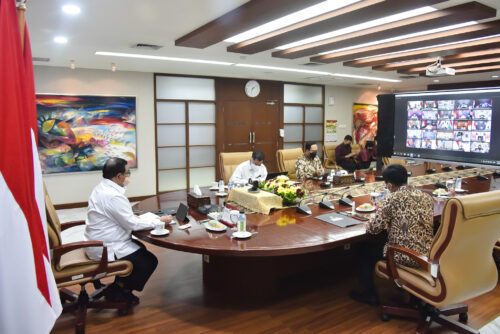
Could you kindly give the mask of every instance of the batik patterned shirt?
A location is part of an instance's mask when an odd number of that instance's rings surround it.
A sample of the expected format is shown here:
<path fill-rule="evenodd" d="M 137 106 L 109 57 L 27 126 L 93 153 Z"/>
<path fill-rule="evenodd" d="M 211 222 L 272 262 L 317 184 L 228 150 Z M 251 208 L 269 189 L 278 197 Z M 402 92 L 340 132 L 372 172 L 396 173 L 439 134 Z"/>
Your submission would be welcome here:
<path fill-rule="evenodd" d="M 320 169 L 322 169 L 321 161 L 317 155 L 314 159 L 307 158 L 304 153 L 303 155 L 299 156 L 295 164 L 296 175 L 297 179 L 301 179 L 310 178 L 314 176 L 317 176 L 316 172 Z"/>
<path fill-rule="evenodd" d="M 388 240 L 384 247 L 384 256 L 386 256 L 387 249 L 389 245 L 395 245 L 404 247 L 425 255 L 428 255 L 433 238 L 433 201 L 430 195 L 426 194 L 412 186 L 401 186 L 398 190 L 386 197 L 374 216 L 370 220 L 367 225 L 367 232 L 371 234 L 377 234 L 387 229 L 388 236 Z M 400 264 L 412 267 L 419 267 L 417 263 L 405 255 L 395 252 L 394 257 L 396 262 Z"/>

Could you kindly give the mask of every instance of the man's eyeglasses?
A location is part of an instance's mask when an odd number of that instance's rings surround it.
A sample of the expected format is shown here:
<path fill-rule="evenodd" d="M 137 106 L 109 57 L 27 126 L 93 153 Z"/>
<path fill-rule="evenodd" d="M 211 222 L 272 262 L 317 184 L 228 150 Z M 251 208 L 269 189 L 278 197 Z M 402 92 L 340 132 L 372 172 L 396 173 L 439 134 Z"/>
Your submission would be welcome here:
<path fill-rule="evenodd" d="M 129 171 L 124 173 L 123 172 L 124 176 L 130 176 L 131 174 L 131 172 Z"/>

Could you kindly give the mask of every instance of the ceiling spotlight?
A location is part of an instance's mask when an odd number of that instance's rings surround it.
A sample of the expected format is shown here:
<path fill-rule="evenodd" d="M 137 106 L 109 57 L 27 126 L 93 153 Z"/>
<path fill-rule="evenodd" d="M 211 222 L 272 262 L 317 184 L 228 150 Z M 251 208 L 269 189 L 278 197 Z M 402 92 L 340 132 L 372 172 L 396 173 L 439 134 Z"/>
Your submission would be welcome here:
<path fill-rule="evenodd" d="M 493 75 L 490 77 L 494 78 L 498 78 L 500 76 L 498 75 Z"/>
<path fill-rule="evenodd" d="M 381 86 L 379 83 L 377 86 L 377 90 L 380 91 L 381 90 Z"/>
<path fill-rule="evenodd" d="M 111 63 L 111 68 L 112 72 L 115 72 L 116 70 L 116 64 L 115 63 Z"/>
<path fill-rule="evenodd" d="M 437 82 L 436 83 L 440 81 L 438 79 L 434 79 L 433 82 Z"/>
<path fill-rule="evenodd" d="M 76 68 L 75 61 L 76 60 L 71 60 L 70 63 L 70 68 L 73 70 Z"/>
<path fill-rule="evenodd" d="M 65 5 L 62 7 L 62 11 L 67 14 L 74 15 L 79 14 L 80 12 L 80 8 L 78 6 L 74 5 Z"/>
<path fill-rule="evenodd" d="M 68 39 L 66 37 L 60 36 L 55 36 L 53 40 L 54 42 L 59 44 L 63 44 L 67 43 Z"/>

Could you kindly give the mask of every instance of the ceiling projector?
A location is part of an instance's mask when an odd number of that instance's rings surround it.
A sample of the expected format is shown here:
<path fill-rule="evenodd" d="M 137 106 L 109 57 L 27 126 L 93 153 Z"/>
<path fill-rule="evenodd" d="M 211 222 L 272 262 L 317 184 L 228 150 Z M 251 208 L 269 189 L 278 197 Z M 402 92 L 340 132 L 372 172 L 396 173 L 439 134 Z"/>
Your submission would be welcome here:
<path fill-rule="evenodd" d="M 438 57 L 437 61 L 434 63 L 426 67 L 426 76 L 433 77 L 448 76 L 455 75 L 455 69 L 442 67 L 441 62 L 441 57 Z"/>

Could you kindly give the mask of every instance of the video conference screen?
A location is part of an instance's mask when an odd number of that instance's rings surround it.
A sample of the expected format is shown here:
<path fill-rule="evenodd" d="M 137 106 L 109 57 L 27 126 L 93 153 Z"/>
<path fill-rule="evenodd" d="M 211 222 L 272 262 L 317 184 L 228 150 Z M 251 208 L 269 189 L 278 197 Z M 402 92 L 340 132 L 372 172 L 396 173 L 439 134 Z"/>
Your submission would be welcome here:
<path fill-rule="evenodd" d="M 500 166 L 500 89 L 484 89 L 482 90 L 466 90 L 427 92 L 396 94 L 395 99 L 395 110 L 394 155 L 402 157 L 487 165 Z"/>

